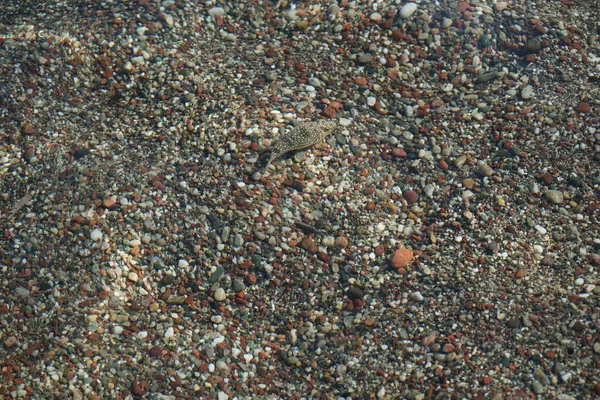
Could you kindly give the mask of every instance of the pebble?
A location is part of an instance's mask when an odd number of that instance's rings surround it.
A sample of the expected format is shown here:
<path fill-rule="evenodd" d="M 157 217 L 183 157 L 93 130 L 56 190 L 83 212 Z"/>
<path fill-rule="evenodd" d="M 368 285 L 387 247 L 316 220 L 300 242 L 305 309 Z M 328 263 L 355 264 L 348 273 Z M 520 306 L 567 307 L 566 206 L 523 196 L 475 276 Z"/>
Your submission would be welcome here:
<path fill-rule="evenodd" d="M 410 295 L 411 299 L 412 299 L 418 302 L 420 302 L 424 300 L 424 299 L 423 295 L 419 292 L 414 292 Z"/>
<path fill-rule="evenodd" d="M 417 10 L 418 9 L 418 5 L 414 2 L 410 2 L 406 4 L 401 8 L 399 13 L 400 17 L 406 19 L 413 15 Z"/>
<path fill-rule="evenodd" d="M 6 349 L 13 347 L 17 342 L 17 338 L 14 336 L 10 336 L 4 341 L 4 345 Z"/>
<path fill-rule="evenodd" d="M 557 190 L 548 190 L 546 193 L 546 198 L 555 204 L 562 204 L 564 200 L 564 196 L 562 192 Z"/>
<path fill-rule="evenodd" d="M 412 260 L 414 256 L 412 250 L 404 248 L 396 250 L 393 255 L 391 262 L 392 268 L 398 269 L 406 267 Z"/>
<path fill-rule="evenodd" d="M 417 202 L 419 198 L 418 194 L 413 190 L 409 190 L 402 193 L 402 194 L 405 199 L 409 204 L 413 204 Z"/>
<path fill-rule="evenodd" d="M 531 85 L 527 85 L 522 89 L 521 94 L 522 99 L 526 100 L 530 99 L 534 97 L 534 90 L 532 86 Z"/>
<path fill-rule="evenodd" d="M 542 384 L 540 382 L 536 381 L 535 380 L 532 384 L 532 390 L 535 394 L 539 394 L 543 393 L 544 389 Z"/>
<path fill-rule="evenodd" d="M 215 17 L 220 17 L 224 15 L 225 13 L 225 12 L 224 8 L 220 7 L 213 7 L 208 10 L 209 17 L 210 16 L 214 18 Z"/>
<path fill-rule="evenodd" d="M 483 161 L 479 160 L 477 161 L 478 171 L 482 176 L 486 177 L 490 177 L 494 172 L 494 170 L 486 163 Z"/>
<path fill-rule="evenodd" d="M 226 298 L 226 293 L 224 289 L 222 288 L 217 288 L 215 291 L 214 296 L 215 300 L 220 302 L 225 300 Z"/>
<path fill-rule="evenodd" d="M 364 296 L 363 290 L 357 287 L 353 286 L 354 287 L 350 287 L 346 292 L 346 296 L 350 299 L 353 300 L 358 299 L 362 299 Z"/>
<path fill-rule="evenodd" d="M 169 327 L 165 332 L 164 336 L 165 340 L 169 340 L 174 338 L 175 335 L 173 327 Z"/>
<path fill-rule="evenodd" d="M 585 102 L 580 102 L 575 108 L 576 111 L 582 113 L 589 113 L 591 110 L 591 106 L 589 103 Z"/>
<path fill-rule="evenodd" d="M 97 229 L 94 229 L 90 234 L 90 239 L 93 241 L 97 241 L 101 239 L 102 239 L 103 235 L 101 231 Z"/>
<path fill-rule="evenodd" d="M 371 63 L 373 59 L 373 55 L 369 53 L 361 53 L 358 58 L 358 62 L 361 64 L 367 64 Z"/>
<path fill-rule="evenodd" d="M 242 279 L 234 279 L 232 283 L 234 291 L 237 293 L 242 292 L 245 288 L 246 287 Z"/>

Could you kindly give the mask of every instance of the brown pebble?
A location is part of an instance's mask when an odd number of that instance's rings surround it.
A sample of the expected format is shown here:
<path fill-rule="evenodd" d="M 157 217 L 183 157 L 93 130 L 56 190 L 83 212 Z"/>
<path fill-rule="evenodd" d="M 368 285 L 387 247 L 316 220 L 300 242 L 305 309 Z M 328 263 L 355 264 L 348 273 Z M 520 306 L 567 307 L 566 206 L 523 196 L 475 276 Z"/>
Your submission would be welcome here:
<path fill-rule="evenodd" d="M 600 382 L 599 382 L 594 385 L 593 390 L 596 393 L 594 394 L 600 395 Z"/>
<path fill-rule="evenodd" d="M 162 348 L 158 346 L 155 346 L 151 348 L 148 353 L 151 357 L 161 357 L 163 353 L 163 349 Z"/>
<path fill-rule="evenodd" d="M 401 249 L 397 249 L 394 254 L 392 258 L 391 264 L 394 269 L 398 269 L 407 266 L 409 262 L 411 262 L 414 256 L 412 250 L 403 248 Z"/>
<path fill-rule="evenodd" d="M 471 179 L 467 179 L 463 180 L 463 185 L 468 189 L 472 189 L 475 185 L 475 180 Z"/>
<path fill-rule="evenodd" d="M 376 319 L 372 317 L 365 318 L 364 325 L 369 326 L 369 327 L 374 325 L 376 321 Z"/>
<path fill-rule="evenodd" d="M 409 204 L 413 204 L 417 202 L 419 197 L 415 191 L 413 190 L 408 190 L 410 191 L 406 191 L 402 194 L 404 198 Z"/>
<path fill-rule="evenodd" d="M 342 236 L 338 236 L 335 240 L 335 245 L 336 247 L 344 249 L 348 247 L 349 243 L 347 238 Z"/>
<path fill-rule="evenodd" d="M 35 147 L 30 145 L 30 147 L 29 145 L 24 153 L 24 156 L 23 156 L 26 161 L 30 161 L 35 155 Z"/>
<path fill-rule="evenodd" d="M 10 348 L 16 344 L 17 340 L 17 338 L 13 336 L 11 336 L 5 340 L 4 345 L 6 348 Z"/>
<path fill-rule="evenodd" d="M 586 326 L 580 321 L 576 321 L 573 325 L 572 327 L 573 331 L 580 333 L 586 329 Z"/>
<path fill-rule="evenodd" d="M 138 396 L 142 396 L 146 394 L 147 390 L 146 388 L 136 381 L 133 381 L 131 390 L 133 395 Z"/>
<path fill-rule="evenodd" d="M 523 278 L 525 275 L 525 271 L 522 269 L 521 269 L 517 271 L 515 275 L 517 279 Z"/>
<path fill-rule="evenodd" d="M 316 254 L 318 249 L 317 245 L 314 241 L 314 240 L 307 236 L 305 236 L 302 240 L 300 244 L 301 247 L 308 252 L 314 254 Z"/>
<path fill-rule="evenodd" d="M 392 155 L 396 158 L 403 158 L 407 156 L 407 155 L 406 151 L 402 148 L 394 148 L 392 151 Z"/>
<path fill-rule="evenodd" d="M 591 108 L 590 104 L 586 102 L 580 102 L 575 108 L 576 111 L 582 113 L 586 113 L 590 112 Z"/>
<path fill-rule="evenodd" d="M 442 351 L 445 353 L 449 353 L 454 351 L 455 350 L 455 346 L 449 343 L 447 343 L 442 347 Z"/>

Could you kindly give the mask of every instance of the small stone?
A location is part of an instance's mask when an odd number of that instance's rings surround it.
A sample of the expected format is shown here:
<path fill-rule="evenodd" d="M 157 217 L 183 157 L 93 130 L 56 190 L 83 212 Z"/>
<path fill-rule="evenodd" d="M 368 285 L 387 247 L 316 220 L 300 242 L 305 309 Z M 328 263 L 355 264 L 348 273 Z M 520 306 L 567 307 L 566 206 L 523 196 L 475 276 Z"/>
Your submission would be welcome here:
<path fill-rule="evenodd" d="M 576 321 L 572 326 L 573 331 L 577 332 L 578 333 L 583 332 L 586 328 L 585 324 L 584 324 L 580 321 Z"/>
<path fill-rule="evenodd" d="M 101 239 L 102 239 L 103 235 L 101 231 L 98 229 L 94 229 L 90 234 L 90 239 L 93 241 L 97 241 Z"/>
<path fill-rule="evenodd" d="M 212 8 L 208 10 L 209 17 L 210 16 L 214 18 L 215 17 L 220 17 L 224 15 L 225 14 L 225 10 L 221 7 L 212 7 Z"/>
<path fill-rule="evenodd" d="M 157 358 L 157 357 L 161 357 L 163 353 L 163 349 L 162 348 L 158 346 L 155 346 L 151 348 L 148 353 L 150 357 Z"/>
<path fill-rule="evenodd" d="M 494 171 L 493 170 L 488 164 L 481 160 L 477 161 L 478 170 L 479 174 L 485 177 L 488 177 L 492 175 Z"/>
<path fill-rule="evenodd" d="M 402 148 L 394 148 L 392 151 L 392 155 L 396 158 L 403 158 L 407 157 L 407 155 L 406 151 Z"/>
<path fill-rule="evenodd" d="M 522 89 L 521 94 L 522 99 L 526 99 L 524 100 L 531 99 L 534 95 L 534 90 L 532 86 L 531 85 L 527 85 Z"/>
<path fill-rule="evenodd" d="M 532 384 L 532 391 L 536 394 L 541 394 L 543 391 L 543 386 L 540 382 L 536 381 L 535 380 Z"/>
<path fill-rule="evenodd" d="M 292 356 L 288 358 L 287 357 L 286 361 L 288 365 L 293 366 L 300 366 L 301 364 L 300 359 L 299 361 L 298 357 Z"/>
<path fill-rule="evenodd" d="M 338 236 L 335 240 L 335 246 L 339 248 L 344 249 L 348 247 L 349 243 L 347 238 L 342 236 Z"/>
<path fill-rule="evenodd" d="M 350 287 L 346 292 L 346 296 L 350 299 L 353 300 L 361 299 L 365 296 L 363 290 L 357 287 L 353 286 L 354 287 Z"/>
<path fill-rule="evenodd" d="M 167 340 L 173 339 L 175 335 L 173 327 L 169 327 L 166 331 L 164 335 L 164 339 Z"/>
<path fill-rule="evenodd" d="M 540 39 L 536 37 L 528 40 L 525 45 L 525 50 L 530 53 L 534 53 L 539 51 L 542 47 L 542 43 Z"/>
<path fill-rule="evenodd" d="M 506 323 L 507 327 L 511 329 L 515 329 L 520 327 L 521 326 L 521 322 L 519 318 L 510 318 Z"/>
<path fill-rule="evenodd" d="M 496 3 L 496 10 L 498 11 L 502 11 L 506 9 L 508 5 L 508 2 L 501 1 Z"/>
<path fill-rule="evenodd" d="M 408 18 L 413 15 L 416 11 L 418 7 L 416 3 L 412 2 L 406 4 L 401 8 L 399 13 L 401 18 L 405 18 L 404 19 Z"/>
<path fill-rule="evenodd" d="M 112 328 L 112 333 L 116 335 L 120 335 L 123 331 L 125 329 L 121 326 L 117 325 Z"/>
<path fill-rule="evenodd" d="M 30 294 L 30 290 L 29 290 L 26 288 L 21 286 L 14 288 L 14 294 L 17 298 L 22 299 L 26 299 Z"/>
<path fill-rule="evenodd" d="M 417 202 L 419 197 L 417 193 L 413 190 L 409 190 L 402 193 L 402 194 L 404 198 L 409 204 L 413 204 Z"/>
<path fill-rule="evenodd" d="M 225 269 L 223 267 L 219 266 L 210 274 L 209 278 L 209 282 L 212 283 L 219 281 L 224 274 L 225 273 Z"/>
<path fill-rule="evenodd" d="M 562 192 L 557 190 L 548 190 L 546 193 L 546 198 L 550 201 L 555 204 L 562 204 L 564 200 L 564 196 Z"/>
<path fill-rule="evenodd" d="M 373 59 L 373 58 L 372 54 L 368 53 L 361 53 L 358 58 L 358 62 L 361 64 L 366 64 L 370 63 Z"/>
<path fill-rule="evenodd" d="M 133 381 L 132 384 L 131 391 L 133 395 L 138 396 L 144 396 L 147 392 L 146 388 L 136 381 Z"/>
<path fill-rule="evenodd" d="M 383 16 L 379 13 L 375 12 L 371 14 L 369 18 L 373 21 L 379 23 L 381 21 L 382 17 Z"/>
<path fill-rule="evenodd" d="M 391 264 L 394 269 L 404 268 L 413 258 L 413 254 L 412 250 L 403 248 L 401 249 L 397 249 L 394 253 L 392 259 Z"/>
<path fill-rule="evenodd" d="M 234 279 L 232 283 L 234 291 L 237 293 L 242 292 L 245 288 L 246 287 L 242 279 Z"/>
<path fill-rule="evenodd" d="M 226 293 L 224 289 L 223 288 L 219 288 L 215 290 L 214 296 L 215 300 L 220 302 L 225 300 L 226 298 Z"/>
<path fill-rule="evenodd" d="M 302 248 L 308 252 L 313 254 L 317 253 L 318 247 L 314 240 L 307 236 L 305 236 L 302 240 L 300 244 L 301 248 Z"/>
<path fill-rule="evenodd" d="M 4 341 L 4 345 L 6 348 L 10 348 L 14 346 L 17 342 L 17 338 L 15 336 L 11 336 Z"/>
<path fill-rule="evenodd" d="M 130 281 L 134 282 L 134 283 L 138 281 L 139 277 L 136 272 L 129 272 L 127 276 Z"/>
<path fill-rule="evenodd" d="M 28 146 L 23 156 L 24 159 L 29 162 L 35 155 L 35 147 L 33 146 Z"/>
<path fill-rule="evenodd" d="M 589 103 L 585 102 L 580 102 L 575 108 L 576 111 L 582 113 L 587 113 L 591 111 L 591 106 Z"/>
<path fill-rule="evenodd" d="M 228 394 L 220 390 L 217 396 L 217 400 L 228 400 L 229 398 Z"/>
<path fill-rule="evenodd" d="M 412 299 L 418 302 L 420 302 L 424 300 L 424 299 L 423 295 L 419 292 L 414 292 L 410 295 L 411 299 Z"/>

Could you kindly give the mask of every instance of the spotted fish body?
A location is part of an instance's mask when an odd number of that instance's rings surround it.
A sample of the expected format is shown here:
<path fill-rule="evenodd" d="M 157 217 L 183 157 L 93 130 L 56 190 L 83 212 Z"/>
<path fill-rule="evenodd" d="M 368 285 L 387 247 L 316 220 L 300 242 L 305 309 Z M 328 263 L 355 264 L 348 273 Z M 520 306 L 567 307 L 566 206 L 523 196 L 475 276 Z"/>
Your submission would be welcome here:
<path fill-rule="evenodd" d="M 271 155 L 269 160 L 265 167 L 265 171 L 273 161 L 288 152 L 307 148 L 320 143 L 323 143 L 328 136 L 335 131 L 336 127 L 335 122 L 329 121 L 318 121 L 314 122 L 301 122 L 288 134 L 281 137 L 274 144 L 271 150 Z"/>

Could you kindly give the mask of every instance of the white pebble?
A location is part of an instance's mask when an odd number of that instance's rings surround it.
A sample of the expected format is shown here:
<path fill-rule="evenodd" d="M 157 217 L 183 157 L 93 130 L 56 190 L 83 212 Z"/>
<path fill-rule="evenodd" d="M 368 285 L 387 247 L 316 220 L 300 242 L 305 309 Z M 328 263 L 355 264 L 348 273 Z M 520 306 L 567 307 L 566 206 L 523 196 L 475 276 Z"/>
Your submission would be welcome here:
<path fill-rule="evenodd" d="M 541 235 L 545 235 L 547 232 L 547 230 L 543 227 L 540 225 L 536 225 L 535 228 Z"/>
<path fill-rule="evenodd" d="M 544 253 L 543 252 L 543 247 L 540 245 L 533 245 L 535 253 L 540 254 Z"/>
<path fill-rule="evenodd" d="M 220 391 L 218 394 L 218 400 L 227 400 L 229 397 L 227 393 Z"/>
<path fill-rule="evenodd" d="M 342 127 L 347 127 L 352 124 L 352 119 L 346 118 L 340 118 L 339 123 Z"/>
<path fill-rule="evenodd" d="M 166 331 L 164 335 L 165 340 L 168 340 L 174 337 L 175 336 L 174 331 L 175 330 L 171 327 L 169 327 Z"/>
<path fill-rule="evenodd" d="M 368 97 L 367 98 L 367 102 L 368 106 L 372 107 L 373 106 L 376 104 L 376 98 L 371 96 L 370 96 Z"/>
<path fill-rule="evenodd" d="M 123 331 L 125 329 L 121 326 L 114 326 L 112 330 L 112 333 L 116 335 L 120 335 Z"/>
<path fill-rule="evenodd" d="M 418 7 L 416 3 L 412 2 L 404 5 L 400 10 L 400 17 L 403 18 L 408 18 L 416 11 Z"/>
<path fill-rule="evenodd" d="M 90 237 L 91 240 L 96 241 L 101 239 L 103 235 L 101 231 L 98 229 L 96 229 L 91 232 Z"/>
<path fill-rule="evenodd" d="M 409 296 L 414 300 L 419 302 L 423 301 L 424 297 L 423 296 L 420 292 L 414 292 Z"/>
<path fill-rule="evenodd" d="M 214 297 L 217 302 L 218 301 L 224 301 L 226 298 L 226 294 L 223 288 L 219 288 L 215 290 Z"/>
<path fill-rule="evenodd" d="M 212 17 L 221 16 L 225 14 L 225 10 L 221 7 L 214 7 L 210 9 L 209 8 L 208 15 Z"/>
<path fill-rule="evenodd" d="M 179 260 L 178 264 L 179 268 L 183 268 L 184 269 L 188 267 L 189 265 L 189 264 L 186 260 L 180 259 L 182 260 Z"/>
<path fill-rule="evenodd" d="M 580 278 L 578 278 L 575 280 L 575 284 L 579 286 L 583 285 L 584 283 L 584 279 Z"/>

